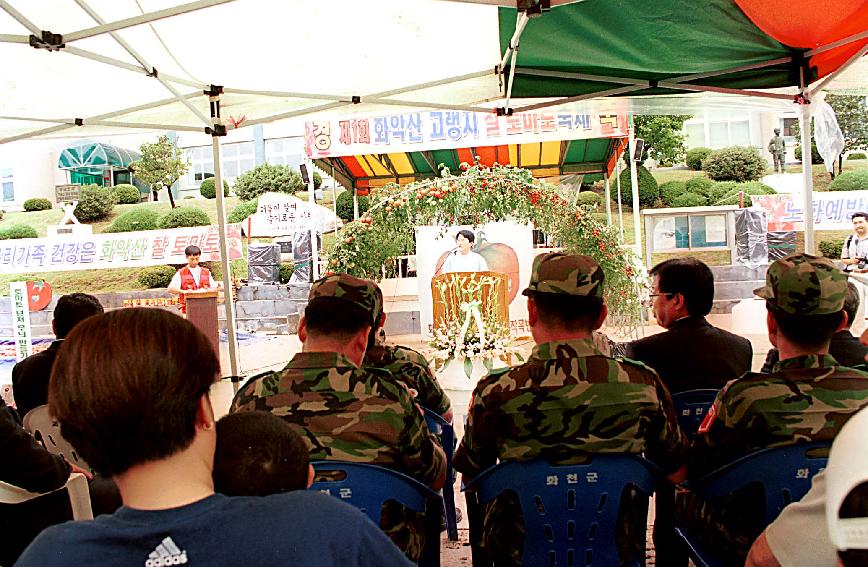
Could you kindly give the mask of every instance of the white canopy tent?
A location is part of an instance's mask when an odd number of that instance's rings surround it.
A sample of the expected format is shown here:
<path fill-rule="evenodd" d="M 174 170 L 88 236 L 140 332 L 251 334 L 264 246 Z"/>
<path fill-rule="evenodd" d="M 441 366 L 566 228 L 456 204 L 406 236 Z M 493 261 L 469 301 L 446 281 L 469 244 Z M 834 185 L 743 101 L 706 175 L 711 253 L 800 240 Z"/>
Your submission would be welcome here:
<path fill-rule="evenodd" d="M 58 0 L 47 2 L 0 0 L 0 55 L 5 73 L 0 80 L 0 144 L 29 138 L 68 135 L 91 136 L 132 130 L 205 132 L 212 135 L 216 183 L 221 186 L 219 139 L 228 129 L 329 113 L 352 114 L 394 113 L 416 108 L 490 112 L 508 92 L 511 79 L 496 72 L 507 56 L 500 53 L 497 5 L 516 5 L 505 1 L 381 0 L 375 3 L 348 0 L 320 0 L 316 2 L 265 0 L 198 0 L 184 4 L 171 0 Z M 611 104 L 635 113 L 680 113 L 709 105 L 732 108 L 791 108 L 788 97 L 755 98 L 718 94 L 583 100 L 522 100 L 522 108 L 564 104 L 571 108 L 605 108 Z M 232 374 L 237 374 L 233 305 L 225 302 Z M 225 251 L 225 215 L 222 192 L 218 190 L 218 222 Z M 224 287 L 231 284 L 228 261 L 224 258 Z M 810 183 L 809 164 L 805 182 Z"/>

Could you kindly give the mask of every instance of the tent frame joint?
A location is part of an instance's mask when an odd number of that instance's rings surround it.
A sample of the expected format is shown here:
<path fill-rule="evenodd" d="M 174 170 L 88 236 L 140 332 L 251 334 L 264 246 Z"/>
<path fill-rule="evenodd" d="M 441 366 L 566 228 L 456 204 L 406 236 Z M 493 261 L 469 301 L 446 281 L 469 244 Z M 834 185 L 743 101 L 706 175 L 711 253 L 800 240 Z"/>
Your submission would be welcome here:
<path fill-rule="evenodd" d="M 353 95 L 351 98 L 351 103 L 355 105 L 355 104 L 359 104 L 363 101 L 362 100 L 361 96 L 357 95 Z"/>
<path fill-rule="evenodd" d="M 512 108 L 497 107 L 495 110 L 496 116 L 511 116 L 514 114 L 515 110 L 516 109 Z"/>
<path fill-rule="evenodd" d="M 74 121 L 75 126 L 83 126 L 84 124 L 84 119 L 80 118 L 75 118 Z"/>
<path fill-rule="evenodd" d="M 44 49 L 50 52 L 58 51 L 66 47 L 65 45 L 62 34 L 55 34 L 48 30 L 41 30 L 41 37 L 31 34 L 29 37 L 29 45 L 34 48 L 39 49 Z"/>
<path fill-rule="evenodd" d="M 217 85 L 211 84 L 207 89 L 203 91 L 203 94 L 210 97 L 215 97 L 224 94 L 224 87 L 221 85 Z"/>
<path fill-rule="evenodd" d="M 214 137 L 222 137 L 227 135 L 227 129 L 225 125 L 221 124 L 215 124 L 209 127 L 205 127 L 205 133 Z"/>

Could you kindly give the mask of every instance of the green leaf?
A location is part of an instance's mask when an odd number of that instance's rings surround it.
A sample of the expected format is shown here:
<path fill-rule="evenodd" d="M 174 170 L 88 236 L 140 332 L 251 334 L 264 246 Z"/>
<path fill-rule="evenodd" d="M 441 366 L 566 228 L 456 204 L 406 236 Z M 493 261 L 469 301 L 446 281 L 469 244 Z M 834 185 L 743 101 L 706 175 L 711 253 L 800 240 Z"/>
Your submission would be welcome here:
<path fill-rule="evenodd" d="M 464 371 L 468 379 L 471 379 L 473 366 L 473 362 L 472 362 L 471 358 L 467 357 L 464 360 L 463 367 L 464 365 Z"/>
<path fill-rule="evenodd" d="M 493 360 L 490 358 L 486 358 L 484 361 L 484 365 L 487 371 L 488 372 L 492 372 L 491 371 L 493 367 Z"/>

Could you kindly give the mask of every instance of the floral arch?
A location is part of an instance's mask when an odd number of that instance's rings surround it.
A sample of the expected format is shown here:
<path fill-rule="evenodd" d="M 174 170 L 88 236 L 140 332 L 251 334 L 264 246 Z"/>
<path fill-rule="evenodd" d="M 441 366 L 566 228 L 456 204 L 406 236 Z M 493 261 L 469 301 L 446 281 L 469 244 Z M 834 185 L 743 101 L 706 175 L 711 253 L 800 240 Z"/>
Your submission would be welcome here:
<path fill-rule="evenodd" d="M 612 226 L 602 223 L 593 217 L 591 209 L 574 205 L 558 193 L 557 187 L 534 179 L 528 170 L 495 164 L 493 167 L 462 164 L 462 174 L 455 176 L 445 169 L 442 177 L 409 184 L 403 187 L 392 184 L 371 191 L 372 206 L 361 218 L 344 226 L 329 255 L 328 270 L 378 280 L 382 278 L 382 265 L 392 257 L 414 253 L 415 226 L 448 226 L 459 224 L 480 225 L 489 222 L 508 220 L 532 224 L 547 234 L 567 252 L 592 256 L 604 269 L 606 298 L 610 311 L 630 328 L 638 321 L 639 303 L 637 284 L 643 283 L 640 264 L 632 249 L 620 248 L 617 232 Z"/>

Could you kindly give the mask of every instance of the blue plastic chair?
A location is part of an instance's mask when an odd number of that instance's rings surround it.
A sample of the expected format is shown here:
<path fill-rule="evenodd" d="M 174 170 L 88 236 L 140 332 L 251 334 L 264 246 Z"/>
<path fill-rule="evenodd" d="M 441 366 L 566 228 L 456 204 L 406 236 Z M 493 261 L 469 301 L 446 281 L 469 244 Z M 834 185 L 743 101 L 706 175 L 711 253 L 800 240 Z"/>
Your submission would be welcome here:
<path fill-rule="evenodd" d="M 705 418 L 719 391 L 715 389 L 697 389 L 680 392 L 672 395 L 673 402 L 676 412 L 679 426 L 689 441 L 692 441 L 696 435 L 699 427 Z"/>
<path fill-rule="evenodd" d="M 481 473 L 465 488 L 472 531 L 481 529 L 481 507 L 504 491 L 511 490 L 517 494 L 524 519 L 525 537 L 521 565 L 539 567 L 581 566 L 585 567 L 621 565 L 616 544 L 616 527 L 619 521 L 618 513 L 622 492 L 627 485 L 634 485 L 647 499 L 652 494 L 658 474 L 653 464 L 638 456 L 622 454 L 593 454 L 585 464 L 554 466 L 543 459 L 521 462 L 504 462 Z M 480 565 L 481 554 L 474 552 L 474 566 Z M 644 566 L 644 554 L 632 566 Z M 480 540 L 471 533 L 471 542 Z"/>
<path fill-rule="evenodd" d="M 331 495 L 357 508 L 379 526 L 383 503 L 388 500 L 396 501 L 405 507 L 424 514 L 426 518 L 426 545 L 419 562 L 420 567 L 440 567 L 440 517 L 441 507 L 435 503 L 443 501 L 441 496 L 430 488 L 410 477 L 399 472 L 377 465 L 336 461 L 313 461 L 312 464 L 317 474 L 328 472 L 343 473 L 343 478 L 332 480 L 316 480 L 310 489 Z"/>
<path fill-rule="evenodd" d="M 446 457 L 446 480 L 442 490 L 447 531 L 447 536 L 450 541 L 458 541 L 457 524 L 457 518 L 455 506 L 454 492 L 452 487 L 454 483 L 453 470 L 452 464 L 455 445 L 455 437 L 452 425 L 430 409 L 423 408 L 427 426 L 432 433 L 439 438 Z"/>
<path fill-rule="evenodd" d="M 762 450 L 746 456 L 715 471 L 691 487 L 693 491 L 707 501 L 727 496 L 752 483 L 762 483 L 764 497 L 764 507 L 763 526 L 767 526 L 776 519 L 785 506 L 802 498 L 810 488 L 813 476 L 826 466 L 830 443 L 810 443 Z M 683 527 L 675 526 L 676 537 L 682 540 L 696 567 L 722 567 L 726 564 L 724 559 L 717 557 L 713 549 L 696 534 L 691 534 Z"/>

